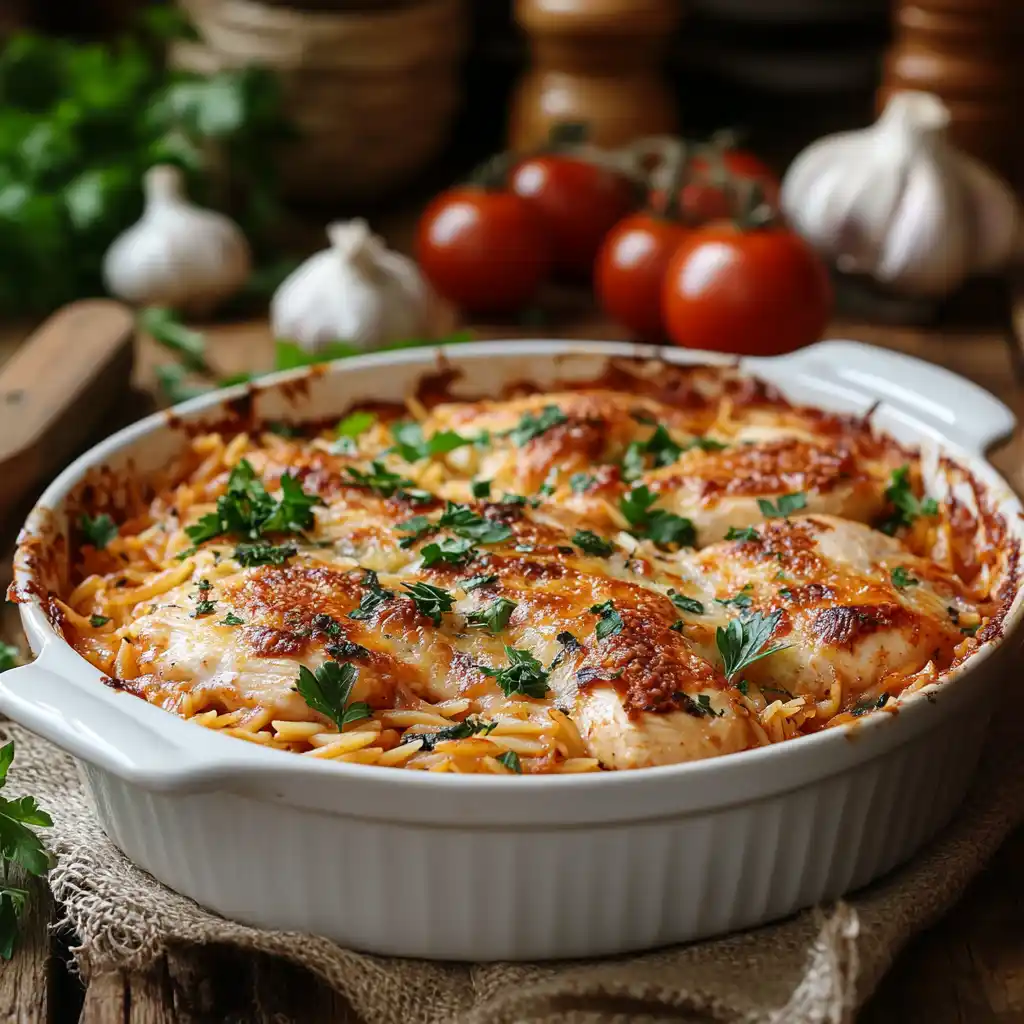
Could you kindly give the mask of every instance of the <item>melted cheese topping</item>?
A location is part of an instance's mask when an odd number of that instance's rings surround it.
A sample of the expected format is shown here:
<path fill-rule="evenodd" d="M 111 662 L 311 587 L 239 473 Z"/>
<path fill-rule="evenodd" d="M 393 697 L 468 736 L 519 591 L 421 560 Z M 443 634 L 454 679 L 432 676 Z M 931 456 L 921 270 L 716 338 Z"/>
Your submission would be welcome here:
<path fill-rule="evenodd" d="M 973 636 L 994 608 L 994 569 L 963 527 L 964 512 L 951 497 L 934 514 L 904 515 L 893 537 L 875 527 L 894 518 L 890 488 L 904 465 L 912 502 L 923 498 L 918 458 L 860 423 L 790 406 L 755 381 L 703 368 L 544 394 L 421 407 L 420 430 L 434 449 L 396 446 L 395 415 L 381 414 L 356 438 L 339 440 L 332 429 L 305 437 L 215 432 L 196 437 L 145 498 L 117 512 L 119 535 L 102 550 L 82 544 L 73 592 L 62 596 L 63 629 L 76 648 L 119 686 L 186 718 L 250 741 L 317 757 L 437 771 L 570 772 L 642 767 L 716 756 L 786 739 L 879 708 L 932 681 L 978 645 Z M 316 501 L 310 522 L 246 538 L 229 531 L 193 546 L 188 530 L 224 503 L 230 474 L 244 459 L 275 502 L 287 473 Z M 333 680 L 343 667 L 352 689 L 325 707 L 310 698 L 309 685 L 325 667 Z M 269 564 L 250 565 L 238 546 L 258 540 L 277 547 Z M 90 513 L 104 512 L 106 499 L 92 488 Z"/>

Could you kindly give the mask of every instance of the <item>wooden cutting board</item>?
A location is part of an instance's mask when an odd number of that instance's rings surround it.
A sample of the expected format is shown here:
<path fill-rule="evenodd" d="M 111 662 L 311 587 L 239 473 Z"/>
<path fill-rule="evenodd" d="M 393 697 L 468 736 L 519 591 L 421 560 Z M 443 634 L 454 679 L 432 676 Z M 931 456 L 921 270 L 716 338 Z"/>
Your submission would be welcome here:
<path fill-rule="evenodd" d="M 117 302 L 96 299 L 81 301 L 62 308 L 22 341 L 0 367 L 0 526 L 9 527 L 11 521 L 73 457 L 93 443 L 96 429 L 118 404 L 129 400 L 134 347 L 134 320 L 130 310 Z"/>

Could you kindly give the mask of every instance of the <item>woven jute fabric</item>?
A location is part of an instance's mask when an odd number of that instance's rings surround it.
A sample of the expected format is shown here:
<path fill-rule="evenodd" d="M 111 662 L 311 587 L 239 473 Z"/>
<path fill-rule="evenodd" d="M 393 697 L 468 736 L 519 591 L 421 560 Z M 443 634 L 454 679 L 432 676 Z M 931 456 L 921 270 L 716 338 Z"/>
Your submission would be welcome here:
<path fill-rule="evenodd" d="M 56 821 L 48 840 L 58 859 L 49 881 L 77 939 L 76 958 L 85 978 L 113 969 L 143 969 L 166 951 L 186 945 L 217 944 L 279 956 L 307 968 L 336 989 L 364 1024 L 620 1024 L 624 1022 L 743 1022 L 747 1024 L 846 1024 L 870 994 L 907 940 L 946 911 L 1014 827 L 1024 820 L 1024 730 L 1015 722 L 1001 722 L 993 732 L 976 782 L 957 819 L 908 865 L 836 906 L 806 912 L 777 924 L 726 938 L 629 957 L 588 962 L 508 965 L 454 965 L 374 957 L 346 950 L 320 937 L 253 929 L 224 920 L 167 889 L 123 858 L 94 820 L 72 759 L 18 727 L 4 724 L 0 730 L 18 742 L 9 789 L 34 793 Z"/>

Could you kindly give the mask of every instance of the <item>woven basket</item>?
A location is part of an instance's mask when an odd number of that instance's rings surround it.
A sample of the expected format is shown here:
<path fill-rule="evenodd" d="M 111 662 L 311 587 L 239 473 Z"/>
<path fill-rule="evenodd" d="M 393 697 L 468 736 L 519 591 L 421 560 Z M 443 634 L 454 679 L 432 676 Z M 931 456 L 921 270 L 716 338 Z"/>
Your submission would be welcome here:
<path fill-rule="evenodd" d="M 281 77 L 287 110 L 302 137 L 282 154 L 281 166 L 284 191 L 290 197 L 311 201 L 332 202 L 374 198 L 410 180 L 444 145 L 460 99 L 459 63 L 466 44 L 467 27 L 462 0 L 410 0 L 401 8 L 382 3 L 377 10 L 352 12 L 299 10 L 242 0 L 180 0 L 180 5 L 195 24 L 202 42 L 178 42 L 170 55 L 174 66 L 208 75 L 222 69 L 257 64 L 276 69 Z"/>

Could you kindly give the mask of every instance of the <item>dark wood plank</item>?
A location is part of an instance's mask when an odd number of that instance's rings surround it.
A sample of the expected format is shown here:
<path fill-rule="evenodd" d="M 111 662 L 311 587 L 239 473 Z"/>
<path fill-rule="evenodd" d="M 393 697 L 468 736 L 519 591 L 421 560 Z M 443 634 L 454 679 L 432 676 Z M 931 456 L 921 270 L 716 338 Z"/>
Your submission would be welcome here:
<path fill-rule="evenodd" d="M 49 928 L 54 913 L 53 902 L 45 882 L 38 879 L 27 879 L 16 872 L 12 872 L 12 883 L 29 889 L 30 895 L 21 923 L 18 945 L 12 960 L 0 967 L 0 1022 L 46 1024 L 54 1019 L 53 993 L 54 987 L 52 970 L 55 965 Z"/>

